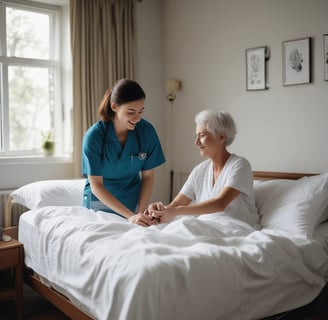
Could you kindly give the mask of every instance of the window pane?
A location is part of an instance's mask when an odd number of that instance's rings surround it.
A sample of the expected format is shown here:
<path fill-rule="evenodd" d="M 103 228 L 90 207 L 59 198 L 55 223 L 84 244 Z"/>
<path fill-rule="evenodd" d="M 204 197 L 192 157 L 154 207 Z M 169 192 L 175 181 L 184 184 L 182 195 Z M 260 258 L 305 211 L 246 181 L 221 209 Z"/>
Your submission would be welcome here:
<path fill-rule="evenodd" d="M 40 149 L 41 144 L 42 132 L 50 130 L 54 127 L 54 106 L 53 83 L 53 73 L 52 69 L 46 68 L 12 66 L 8 68 L 9 88 L 9 107 L 10 137 L 9 142 L 11 151 Z"/>
<path fill-rule="evenodd" d="M 7 7 L 6 10 L 6 16 L 7 52 L 7 56 L 12 56 L 25 58 L 44 59 L 49 59 L 49 34 L 50 22 L 49 15 L 40 13 L 33 12 Z"/>

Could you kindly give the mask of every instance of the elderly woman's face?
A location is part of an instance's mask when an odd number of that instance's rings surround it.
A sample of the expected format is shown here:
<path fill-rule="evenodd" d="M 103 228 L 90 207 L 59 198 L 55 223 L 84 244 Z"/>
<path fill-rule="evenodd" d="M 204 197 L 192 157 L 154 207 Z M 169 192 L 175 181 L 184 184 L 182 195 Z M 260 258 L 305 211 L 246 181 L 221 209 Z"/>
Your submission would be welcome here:
<path fill-rule="evenodd" d="M 196 125 L 196 135 L 195 144 L 199 147 L 201 155 L 204 156 L 210 156 L 220 151 L 219 145 L 221 144 L 223 139 L 223 135 L 218 135 L 220 136 L 216 137 L 211 133 L 204 128 L 200 126 Z"/>

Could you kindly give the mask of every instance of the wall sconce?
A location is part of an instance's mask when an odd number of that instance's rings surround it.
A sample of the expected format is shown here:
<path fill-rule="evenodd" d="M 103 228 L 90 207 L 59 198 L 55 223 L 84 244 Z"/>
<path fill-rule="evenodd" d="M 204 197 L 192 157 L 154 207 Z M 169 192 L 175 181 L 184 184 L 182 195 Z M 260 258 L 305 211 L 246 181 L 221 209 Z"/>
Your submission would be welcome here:
<path fill-rule="evenodd" d="M 167 80 L 166 84 L 166 88 L 167 94 L 168 92 L 167 99 L 171 102 L 173 102 L 175 100 L 176 96 L 175 92 L 180 91 L 181 89 L 181 81 L 174 79 L 169 79 L 171 80 Z"/>

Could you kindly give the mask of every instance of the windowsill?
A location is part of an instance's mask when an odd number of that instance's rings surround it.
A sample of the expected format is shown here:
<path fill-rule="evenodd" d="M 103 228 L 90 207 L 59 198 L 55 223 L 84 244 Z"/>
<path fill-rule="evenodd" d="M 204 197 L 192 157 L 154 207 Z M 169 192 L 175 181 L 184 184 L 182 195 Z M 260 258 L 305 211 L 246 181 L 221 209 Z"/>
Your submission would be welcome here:
<path fill-rule="evenodd" d="M 0 165 L 22 164 L 26 164 L 28 163 L 32 164 L 39 163 L 72 163 L 73 161 L 72 156 L 70 155 L 60 155 L 48 156 L 38 155 L 35 155 L 31 156 L 12 156 L 0 157 Z"/>

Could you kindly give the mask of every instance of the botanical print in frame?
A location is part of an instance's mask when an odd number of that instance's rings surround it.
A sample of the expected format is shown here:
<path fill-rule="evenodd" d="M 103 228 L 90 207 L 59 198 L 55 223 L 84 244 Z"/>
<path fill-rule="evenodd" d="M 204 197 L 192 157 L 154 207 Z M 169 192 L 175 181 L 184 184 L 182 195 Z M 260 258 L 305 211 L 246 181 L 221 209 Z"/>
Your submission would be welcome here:
<path fill-rule="evenodd" d="M 324 80 L 327 81 L 328 81 L 328 34 L 324 34 L 323 36 L 324 40 L 324 44 L 323 42 L 324 48 Z"/>
<path fill-rule="evenodd" d="M 256 48 L 252 48 L 246 49 L 246 90 L 266 90 L 266 64 L 265 66 L 267 49 L 266 47 L 258 47 Z"/>
<path fill-rule="evenodd" d="M 306 38 L 298 39 L 297 40 L 285 41 L 282 43 L 283 65 L 283 85 L 285 86 L 292 85 L 309 83 L 311 82 L 310 75 L 311 70 L 310 69 L 311 58 L 310 55 L 310 37 Z"/>

